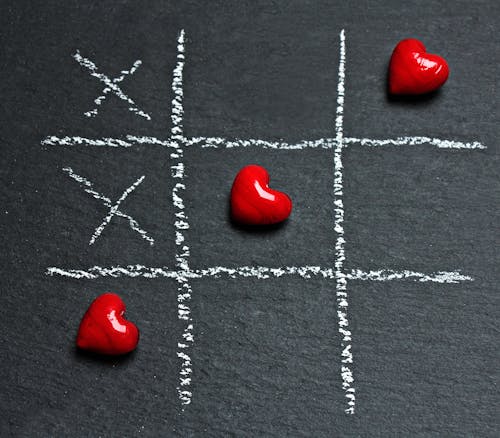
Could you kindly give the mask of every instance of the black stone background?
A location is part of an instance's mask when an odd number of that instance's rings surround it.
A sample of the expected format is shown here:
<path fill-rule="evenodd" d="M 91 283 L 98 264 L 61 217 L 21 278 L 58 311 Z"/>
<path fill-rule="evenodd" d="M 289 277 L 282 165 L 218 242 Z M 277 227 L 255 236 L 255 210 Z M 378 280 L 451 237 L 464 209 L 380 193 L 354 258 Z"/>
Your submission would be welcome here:
<path fill-rule="evenodd" d="M 2 202 L 0 232 L 3 241 L 0 310 L 0 436 L 311 436 L 499 436 L 499 325 L 499 165 L 498 84 L 500 3 L 493 1 L 443 1 L 387 2 L 293 1 L 202 2 L 198 1 L 2 2 L 0 7 L 1 125 L 0 133 Z M 182 27 L 188 36 L 185 72 L 185 133 L 189 136 L 299 140 L 334 136 L 339 33 L 345 27 L 347 40 L 345 136 L 387 138 L 413 134 L 485 143 L 487 151 L 450 151 L 428 146 L 371 149 L 354 146 L 344 151 L 345 193 L 346 269 L 409 269 L 425 272 L 460 269 L 476 281 L 451 284 L 408 282 L 349 282 L 349 313 L 353 339 L 356 415 L 346 415 L 340 376 L 340 347 L 333 280 L 292 278 L 193 280 L 193 403 L 182 412 L 176 392 L 180 363 L 175 354 L 183 326 L 176 317 L 176 281 L 169 279 L 100 278 L 92 281 L 45 276 L 46 267 L 82 268 L 134 264 L 173 267 L 175 252 L 169 152 L 157 146 L 122 149 L 87 147 L 45 147 L 39 142 L 47 136 L 121 137 L 126 134 L 168 137 L 170 128 L 171 76 L 175 62 L 176 38 Z M 256 265 L 334 265 L 333 150 L 273 151 L 259 149 L 211 150 L 192 147 L 185 154 L 187 192 L 184 196 L 191 227 L 187 234 L 192 267 Z M 238 168 L 256 162 L 270 170 L 273 187 L 285 190 L 294 200 L 294 212 L 284 227 L 254 234 L 232 227 L 227 218 L 227 195 Z M 138 351 L 123 360 L 98 360 L 74 352 L 74 339 L 81 315 L 96 296 L 110 290 L 120 294 L 128 306 L 127 316 L 142 330 Z M 405 37 L 416 37 L 449 61 L 451 76 L 441 91 L 429 99 L 388 100 L 385 91 L 386 68 L 393 46 Z M 157 239 L 152 248 L 116 216 L 93 247 L 87 241 L 108 210 L 60 170 L 67 165 L 94 182 L 96 188 L 114 200 L 142 174 L 147 179 L 121 206 Z M 153 119 L 149 122 L 133 114 L 111 93 L 94 120 L 83 116 L 104 86 L 71 58 L 77 48 L 112 78 L 141 58 L 143 65 L 120 85 Z"/>

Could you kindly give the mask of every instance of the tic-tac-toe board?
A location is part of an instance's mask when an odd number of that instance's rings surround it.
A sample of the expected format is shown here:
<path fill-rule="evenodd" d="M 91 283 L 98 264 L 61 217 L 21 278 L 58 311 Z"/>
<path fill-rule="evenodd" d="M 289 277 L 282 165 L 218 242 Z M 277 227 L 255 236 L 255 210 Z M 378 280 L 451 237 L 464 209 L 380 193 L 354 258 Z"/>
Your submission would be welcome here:
<path fill-rule="evenodd" d="M 498 300 L 496 290 L 498 255 L 498 111 L 494 91 L 498 84 L 495 18 L 477 5 L 460 4 L 445 6 L 429 1 L 426 6 L 321 4 L 308 2 L 240 5 L 152 4 L 46 7 L 35 11 L 16 6 L 7 13 L 6 60 L 17 61 L 5 87 L 9 126 L 2 149 L 7 159 L 1 176 L 7 198 L 4 217 L 9 250 L 3 254 L 10 275 L 5 276 L 2 315 L 5 351 L 2 432 L 16 436 L 250 436 L 495 435 L 498 430 Z M 124 358 L 102 358 L 76 351 L 73 342 L 82 313 L 96 296 L 109 290 L 118 293 L 127 305 L 127 317 L 138 325 L 142 335 L 137 351 Z M 233 178 L 241 167 L 251 163 L 263 165 L 271 174 L 271 186 L 289 193 L 295 205 L 291 216 L 283 225 L 260 229 L 242 227 L 230 221 L 228 198 Z M 394 44 L 408 36 L 418 37 L 449 61 L 452 76 L 440 92 L 417 98 L 391 98 L 386 95 L 386 67 Z"/>

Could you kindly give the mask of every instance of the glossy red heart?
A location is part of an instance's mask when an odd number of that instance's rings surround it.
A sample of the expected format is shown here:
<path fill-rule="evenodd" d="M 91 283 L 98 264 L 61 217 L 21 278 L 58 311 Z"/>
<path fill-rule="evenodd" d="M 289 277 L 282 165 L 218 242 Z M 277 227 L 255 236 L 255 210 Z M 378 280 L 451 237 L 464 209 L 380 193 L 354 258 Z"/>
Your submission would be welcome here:
<path fill-rule="evenodd" d="M 437 55 L 427 53 L 424 45 L 419 40 L 413 39 L 406 39 L 399 42 L 393 51 L 389 67 L 389 90 L 391 94 L 424 94 L 435 90 L 442 86 L 447 80 L 449 73 L 449 69 L 446 61 L 441 57 Z"/>
<path fill-rule="evenodd" d="M 291 212 L 292 208 L 292 202 L 288 195 L 282 192 L 275 190 L 269 188 L 269 175 L 265 168 L 257 165 L 248 165 L 239 171 L 233 183 L 231 193 L 231 210 L 232 218 L 239 223 L 251 225 L 265 225 L 278 223 L 287 219 Z"/>
<path fill-rule="evenodd" d="M 138 343 L 139 337 L 139 332 L 137 327 L 131 322 L 124 319 L 123 315 L 126 309 L 125 305 L 118 295 L 111 293 L 104 293 L 95 299 L 89 307 L 82 319 L 79 327 L 76 344 L 79 348 L 102 354 L 113 355 L 118 355 L 128 353 L 135 349 Z"/>

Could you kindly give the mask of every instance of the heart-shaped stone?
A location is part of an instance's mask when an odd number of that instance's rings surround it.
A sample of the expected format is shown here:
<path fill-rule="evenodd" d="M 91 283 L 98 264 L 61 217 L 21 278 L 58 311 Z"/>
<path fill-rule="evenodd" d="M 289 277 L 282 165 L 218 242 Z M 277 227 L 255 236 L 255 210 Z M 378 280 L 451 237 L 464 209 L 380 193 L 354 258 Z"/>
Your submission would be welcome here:
<path fill-rule="evenodd" d="M 231 191 L 231 213 L 234 220 L 240 223 L 250 225 L 267 225 L 281 222 L 288 218 L 292 209 L 292 202 L 288 195 L 282 192 L 275 190 L 269 188 L 269 175 L 265 168 L 257 165 L 248 165 L 241 169 L 238 173 L 233 183 Z"/>
<path fill-rule="evenodd" d="M 393 51 L 389 67 L 389 92 L 392 94 L 402 94 L 411 95 L 428 93 L 437 89 L 445 83 L 449 74 L 449 69 L 446 61 L 441 57 L 437 55 L 427 53 L 424 45 L 419 40 L 413 39 L 406 39 L 399 42 Z"/>
<path fill-rule="evenodd" d="M 125 305 L 118 295 L 111 293 L 104 293 L 95 299 L 89 307 L 82 319 L 79 328 L 76 340 L 76 344 L 79 348 L 102 354 L 111 355 L 119 355 L 128 353 L 135 349 L 138 343 L 139 337 L 139 332 L 137 327 L 131 322 L 124 319 L 123 315 L 126 309 Z"/>

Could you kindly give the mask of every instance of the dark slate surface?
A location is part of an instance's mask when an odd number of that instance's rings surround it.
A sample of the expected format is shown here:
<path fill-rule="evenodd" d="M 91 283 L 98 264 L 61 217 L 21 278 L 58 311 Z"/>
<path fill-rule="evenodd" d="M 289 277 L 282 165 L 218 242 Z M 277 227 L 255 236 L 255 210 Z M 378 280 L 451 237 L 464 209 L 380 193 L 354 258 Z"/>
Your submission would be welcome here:
<path fill-rule="evenodd" d="M 500 3 L 493 1 L 435 1 L 414 2 L 227 2 L 52 2 L 2 2 L 0 14 L 1 182 L 2 288 L 0 302 L 0 436 L 44 436 L 498 436 L 499 432 L 499 201 L 498 84 Z M 183 27 L 188 37 L 185 76 L 185 129 L 187 135 L 296 140 L 333 136 L 339 31 L 345 27 L 347 38 L 345 134 L 354 137 L 389 138 L 404 135 L 423 135 L 486 143 L 486 151 L 444 151 L 429 147 L 369 149 L 354 146 L 345 152 L 346 269 L 411 269 L 424 272 L 461 269 L 476 280 L 458 285 L 410 282 L 351 282 L 349 296 L 357 398 L 355 416 L 347 416 L 339 372 L 340 348 L 333 281 L 299 278 L 192 280 L 194 330 L 192 403 L 182 413 L 176 393 L 179 368 L 177 345 L 182 328 L 176 316 L 176 282 L 171 279 L 102 278 L 90 281 L 45 276 L 46 267 L 82 268 L 140 263 L 149 266 L 173 266 L 175 253 L 169 153 L 159 148 L 112 149 L 83 147 L 51 148 L 39 144 L 45 136 L 117 137 L 128 134 L 168 137 L 170 128 L 171 75 L 176 53 L 176 36 Z M 193 267 L 253 265 L 333 265 L 333 151 L 191 150 L 186 153 L 187 191 L 185 199 L 192 229 L 187 233 Z M 227 195 L 236 170 L 253 161 L 269 168 L 275 186 L 285 188 L 294 200 L 295 212 L 283 228 L 251 234 L 231 226 L 227 219 Z M 94 297 L 108 289 L 119 293 L 128 305 L 128 317 L 140 326 L 142 338 L 137 352 L 126 359 L 102 361 L 76 353 L 72 345 L 81 315 Z M 385 95 L 385 71 L 395 42 L 410 36 L 422 39 L 431 51 L 445 56 L 452 74 L 442 91 L 430 99 L 390 102 Z M 147 178 L 123 205 L 158 241 L 153 248 L 131 231 L 126 222 L 115 217 L 93 247 L 87 241 L 108 210 L 60 171 L 66 165 L 88 178 L 113 200 L 141 174 Z M 138 58 L 144 65 L 121 86 L 153 119 L 149 122 L 134 115 L 111 94 L 94 120 L 83 116 L 103 87 L 70 57 L 78 48 L 112 78 Z"/>

